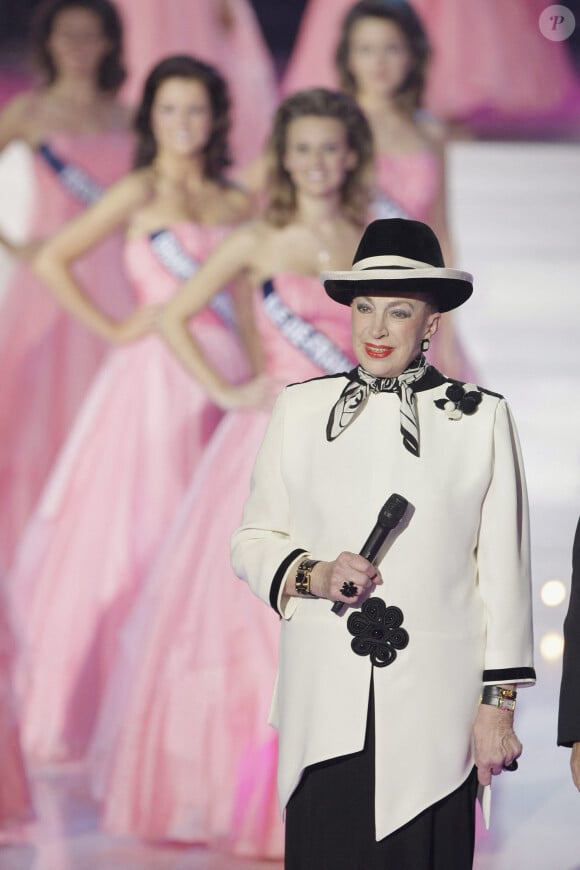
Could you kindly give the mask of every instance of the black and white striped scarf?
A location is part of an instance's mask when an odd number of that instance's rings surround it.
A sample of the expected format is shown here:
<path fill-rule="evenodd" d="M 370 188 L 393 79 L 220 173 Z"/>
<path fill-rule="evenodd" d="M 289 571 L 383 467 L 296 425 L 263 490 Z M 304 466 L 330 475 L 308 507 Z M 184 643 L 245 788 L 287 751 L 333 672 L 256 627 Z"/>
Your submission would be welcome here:
<path fill-rule="evenodd" d="M 419 457 L 419 426 L 413 384 L 422 379 L 430 367 L 422 354 L 411 362 L 407 369 L 399 376 L 391 378 L 379 378 L 368 373 L 360 365 L 356 370 L 357 379 L 347 384 L 338 400 L 331 410 L 326 430 L 327 441 L 333 441 L 350 425 L 366 405 L 371 392 L 396 392 L 401 399 L 400 416 L 400 426 L 404 447 L 415 456 Z"/>

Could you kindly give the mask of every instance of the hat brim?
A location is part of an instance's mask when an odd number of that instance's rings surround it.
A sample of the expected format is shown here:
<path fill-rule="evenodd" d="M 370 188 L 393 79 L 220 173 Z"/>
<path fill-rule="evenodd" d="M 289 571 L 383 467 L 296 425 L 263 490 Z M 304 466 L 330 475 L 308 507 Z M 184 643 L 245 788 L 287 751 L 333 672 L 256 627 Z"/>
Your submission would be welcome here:
<path fill-rule="evenodd" d="M 430 294 L 433 298 L 439 311 L 443 313 L 457 308 L 470 298 L 473 292 L 472 275 L 463 271 L 445 268 L 434 267 L 430 269 L 401 269 L 391 270 L 373 269 L 338 272 L 322 272 L 321 277 L 327 294 L 338 303 L 350 306 L 356 296 L 376 296 L 422 292 Z"/>

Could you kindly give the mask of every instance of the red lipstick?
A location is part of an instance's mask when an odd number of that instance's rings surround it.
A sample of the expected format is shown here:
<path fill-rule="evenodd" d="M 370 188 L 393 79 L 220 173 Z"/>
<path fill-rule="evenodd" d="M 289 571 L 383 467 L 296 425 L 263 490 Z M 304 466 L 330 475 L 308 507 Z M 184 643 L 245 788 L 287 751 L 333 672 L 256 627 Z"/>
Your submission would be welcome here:
<path fill-rule="evenodd" d="M 375 359 L 382 359 L 388 357 L 394 351 L 393 347 L 382 345 L 377 345 L 370 343 L 364 343 L 365 351 L 368 356 Z"/>

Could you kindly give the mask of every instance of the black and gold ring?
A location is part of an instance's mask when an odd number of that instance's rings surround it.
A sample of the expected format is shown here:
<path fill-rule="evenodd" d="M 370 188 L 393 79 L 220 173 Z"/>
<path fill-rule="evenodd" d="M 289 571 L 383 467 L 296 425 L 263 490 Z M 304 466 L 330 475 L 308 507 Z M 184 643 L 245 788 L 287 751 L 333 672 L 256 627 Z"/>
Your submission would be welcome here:
<path fill-rule="evenodd" d="M 342 595 L 348 598 L 352 598 L 358 595 L 358 587 L 354 582 L 350 581 L 346 581 L 342 586 L 340 591 Z"/>

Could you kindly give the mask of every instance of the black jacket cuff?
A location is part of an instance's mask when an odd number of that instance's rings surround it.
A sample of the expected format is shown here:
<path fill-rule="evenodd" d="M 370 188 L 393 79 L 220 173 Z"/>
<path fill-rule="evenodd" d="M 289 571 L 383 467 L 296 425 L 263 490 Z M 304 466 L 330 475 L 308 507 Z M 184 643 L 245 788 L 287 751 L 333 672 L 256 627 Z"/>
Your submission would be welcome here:
<path fill-rule="evenodd" d="M 270 605 L 278 615 L 282 616 L 278 607 L 278 602 L 280 587 L 288 569 L 292 562 L 302 554 L 307 552 L 305 549 L 297 548 L 290 553 L 282 562 L 279 566 L 275 574 L 271 584 L 269 598 Z"/>

